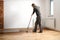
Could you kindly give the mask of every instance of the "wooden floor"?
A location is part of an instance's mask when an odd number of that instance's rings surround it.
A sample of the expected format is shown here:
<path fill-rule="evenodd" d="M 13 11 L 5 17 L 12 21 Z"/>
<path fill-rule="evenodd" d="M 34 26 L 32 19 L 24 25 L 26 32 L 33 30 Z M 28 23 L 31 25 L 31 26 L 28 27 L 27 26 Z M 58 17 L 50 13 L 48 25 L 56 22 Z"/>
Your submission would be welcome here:
<path fill-rule="evenodd" d="M 24 32 L 14 33 L 10 33 L 0 34 L 0 40 L 60 40 L 60 32 L 58 32 L 50 30 L 44 30 L 43 33 L 41 33 L 35 32 L 37 33 L 29 32 L 28 33 Z"/>

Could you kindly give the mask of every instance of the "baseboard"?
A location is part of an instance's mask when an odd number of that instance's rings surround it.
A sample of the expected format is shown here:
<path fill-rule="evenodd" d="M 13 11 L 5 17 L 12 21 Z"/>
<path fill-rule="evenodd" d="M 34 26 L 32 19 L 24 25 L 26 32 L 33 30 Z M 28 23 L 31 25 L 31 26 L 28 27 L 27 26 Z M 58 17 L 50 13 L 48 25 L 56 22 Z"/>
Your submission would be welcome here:
<path fill-rule="evenodd" d="M 10 32 L 26 32 L 28 29 L 30 31 L 34 29 L 32 28 L 28 28 L 30 29 L 24 28 L 7 28 L 9 29 L 5 29 L 1 32 L 5 33 Z M 60 32 L 60 31 L 52 29 L 45 27 L 43 29 L 55 31 Z"/>
<path fill-rule="evenodd" d="M 46 26 L 44 29 L 55 31 L 60 32 L 60 30 L 48 28 Z"/>
<path fill-rule="evenodd" d="M 33 28 L 28 28 L 30 29 L 24 28 L 6 28 L 8 29 L 4 29 L 3 32 L 3 33 L 10 32 L 24 32 L 28 30 L 33 30 Z"/>

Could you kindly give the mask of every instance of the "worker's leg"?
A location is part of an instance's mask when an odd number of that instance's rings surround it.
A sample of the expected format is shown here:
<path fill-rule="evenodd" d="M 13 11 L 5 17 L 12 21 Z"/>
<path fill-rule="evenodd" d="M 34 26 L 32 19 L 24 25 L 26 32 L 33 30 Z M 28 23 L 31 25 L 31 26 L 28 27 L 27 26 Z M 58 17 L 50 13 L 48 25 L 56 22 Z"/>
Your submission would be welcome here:
<path fill-rule="evenodd" d="M 42 31 L 41 21 L 41 17 L 38 16 L 38 23 L 40 30 L 40 34 Z"/>
<path fill-rule="evenodd" d="M 35 27 L 33 31 L 34 32 L 38 31 L 37 30 L 37 20 L 35 23 Z"/>
<path fill-rule="evenodd" d="M 36 18 L 35 27 L 33 31 L 34 32 L 38 31 L 37 30 L 38 20 L 38 18 Z"/>
<path fill-rule="evenodd" d="M 41 23 L 39 23 L 40 32 L 41 34 L 43 30 L 42 29 Z"/>

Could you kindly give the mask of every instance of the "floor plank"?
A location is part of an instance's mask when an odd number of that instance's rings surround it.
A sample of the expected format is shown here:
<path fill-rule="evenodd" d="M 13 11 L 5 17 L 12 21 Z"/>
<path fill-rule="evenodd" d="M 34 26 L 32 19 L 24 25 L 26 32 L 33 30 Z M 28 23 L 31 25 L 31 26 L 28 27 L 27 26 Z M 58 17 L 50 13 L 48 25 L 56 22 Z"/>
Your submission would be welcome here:
<path fill-rule="evenodd" d="M 40 33 L 36 32 L 36 33 L 31 32 L 25 33 L 27 32 L 23 32 L 11 33 L 0 34 L 0 40 L 60 40 L 60 32 L 49 30 L 44 30 L 43 33 Z"/>

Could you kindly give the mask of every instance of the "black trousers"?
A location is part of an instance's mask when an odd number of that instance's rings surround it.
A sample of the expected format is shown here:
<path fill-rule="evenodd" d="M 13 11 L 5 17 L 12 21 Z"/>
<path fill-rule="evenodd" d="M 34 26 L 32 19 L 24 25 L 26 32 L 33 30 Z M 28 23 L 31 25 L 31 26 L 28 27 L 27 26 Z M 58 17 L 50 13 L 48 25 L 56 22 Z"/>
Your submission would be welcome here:
<path fill-rule="evenodd" d="M 37 30 L 37 25 L 39 25 L 40 32 L 42 32 L 41 21 L 41 17 L 39 16 L 37 16 L 35 24 L 35 27 L 33 31 L 36 32 Z"/>

